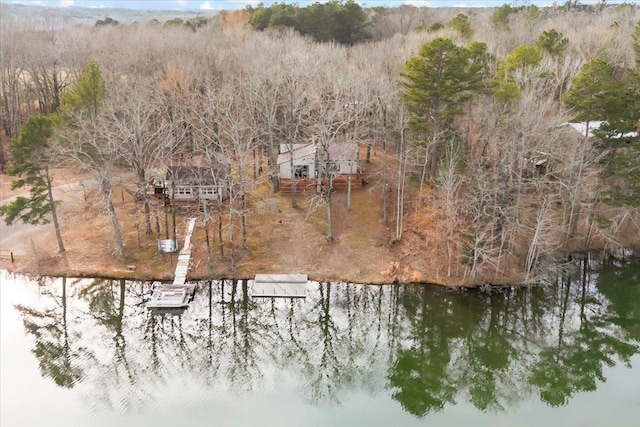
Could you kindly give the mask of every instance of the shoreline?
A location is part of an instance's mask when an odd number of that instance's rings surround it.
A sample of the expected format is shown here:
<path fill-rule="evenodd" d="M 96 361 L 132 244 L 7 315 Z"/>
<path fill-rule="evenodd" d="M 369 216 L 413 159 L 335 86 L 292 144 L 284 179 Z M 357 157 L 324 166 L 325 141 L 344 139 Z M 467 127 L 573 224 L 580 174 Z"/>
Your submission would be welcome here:
<path fill-rule="evenodd" d="M 34 280 L 43 277 L 56 278 L 89 279 L 124 280 L 146 282 L 171 282 L 174 277 L 165 275 L 154 277 L 138 273 L 134 270 L 112 270 L 70 269 L 68 274 L 64 274 L 57 269 L 36 272 L 27 270 L 15 270 L 10 267 L 14 264 L 8 263 L 4 257 L 0 261 L 0 270 L 13 275 L 22 275 Z M 476 289 L 483 288 L 495 289 L 514 288 L 545 285 L 540 281 L 529 283 L 508 283 L 488 282 L 468 284 L 449 284 L 426 281 L 401 281 L 396 277 L 390 280 L 386 280 L 381 277 L 377 280 L 370 281 L 354 280 L 333 277 L 320 279 L 314 274 L 303 273 L 308 275 L 309 282 L 325 283 L 329 282 L 350 283 L 368 286 L 381 286 L 393 284 L 435 286 L 456 290 L 463 289 Z M 568 260 L 563 264 L 581 262 L 592 257 L 601 261 L 606 257 L 619 261 L 626 260 L 640 259 L 640 254 L 636 253 L 639 248 L 632 247 L 628 248 L 621 248 L 622 255 L 603 250 L 574 252 L 566 254 Z M 253 274 L 237 272 L 237 274 L 217 275 L 190 275 L 186 281 L 191 282 L 218 281 L 229 280 L 247 281 L 253 279 L 257 273 Z M 269 271 L 265 274 L 270 274 L 287 273 Z"/>
<path fill-rule="evenodd" d="M 447 268 L 446 240 L 437 227 L 425 228 L 408 216 L 401 242 L 392 241 L 394 224 L 384 213 L 380 187 L 367 187 L 353 192 L 349 209 L 345 192 L 336 192 L 333 196 L 333 240 L 326 241 L 326 208 L 311 210 L 304 195 L 298 195 L 299 208 L 291 208 L 289 195 L 275 194 L 267 184 L 255 190 L 249 202 L 246 248 L 241 248 L 239 231 L 230 242 L 230 219 L 225 215 L 214 217 L 205 225 L 200 211 L 179 211 L 175 217 L 175 240 L 182 243 L 189 217 L 199 217 L 191 241 L 192 261 L 187 279 L 194 281 L 231 279 L 250 280 L 258 273 L 287 274 L 307 274 L 311 281 L 352 283 L 379 285 L 398 283 L 427 284 L 454 289 L 484 287 L 520 287 L 536 283 L 536 276 L 525 282 L 521 266 L 515 262 L 502 262 L 499 274 L 492 270 L 480 271 L 473 278 L 459 258 L 451 259 L 451 266 Z M 60 209 L 61 229 L 66 251 L 59 254 L 52 224 L 35 226 L 19 223 L 8 227 L 2 222 L 0 236 L 0 269 L 29 276 L 97 278 L 168 282 L 172 281 L 178 254 L 163 254 L 157 252 L 157 239 L 164 239 L 169 219 L 161 206 L 152 206 L 155 222 L 151 235 L 144 233 L 144 217 L 141 204 L 134 201 L 131 189 L 123 185 L 116 186 L 114 201 L 120 222 L 124 244 L 124 253 L 118 258 L 112 252 L 113 230 L 109 217 L 103 212 L 101 196 L 89 178 L 74 176 L 57 187 L 63 202 Z M 547 256 L 551 268 L 562 263 L 573 254 L 607 254 L 602 244 L 589 251 L 572 250 L 559 251 Z M 632 238 L 626 251 L 636 252 L 640 247 Z M 572 240 L 573 249 L 580 249 L 578 236 Z M 236 218 L 234 226 L 239 230 L 241 225 Z M 14 263 L 9 259 L 13 251 Z"/>

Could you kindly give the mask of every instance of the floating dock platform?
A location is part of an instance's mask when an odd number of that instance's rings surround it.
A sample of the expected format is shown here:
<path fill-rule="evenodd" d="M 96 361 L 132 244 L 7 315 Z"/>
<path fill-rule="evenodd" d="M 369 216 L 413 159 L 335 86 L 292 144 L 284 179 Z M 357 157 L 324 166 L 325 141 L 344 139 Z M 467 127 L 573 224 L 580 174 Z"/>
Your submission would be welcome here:
<path fill-rule="evenodd" d="M 153 285 L 151 298 L 146 305 L 148 309 L 162 309 L 187 308 L 194 296 L 196 284 L 177 285 L 163 284 L 159 282 L 155 282 Z"/>
<path fill-rule="evenodd" d="M 251 296 L 254 298 L 271 298 L 275 297 L 286 298 L 306 298 L 308 285 L 308 276 L 305 274 L 257 274 L 251 289 Z"/>

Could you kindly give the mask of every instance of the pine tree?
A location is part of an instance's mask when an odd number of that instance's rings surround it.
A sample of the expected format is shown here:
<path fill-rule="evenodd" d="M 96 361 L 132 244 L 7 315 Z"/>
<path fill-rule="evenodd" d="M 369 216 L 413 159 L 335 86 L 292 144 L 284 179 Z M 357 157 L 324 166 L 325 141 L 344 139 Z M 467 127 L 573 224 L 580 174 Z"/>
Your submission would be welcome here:
<path fill-rule="evenodd" d="M 616 79 L 613 67 L 603 60 L 595 59 L 585 64 L 579 74 L 575 77 L 571 88 L 563 97 L 563 101 L 572 107 L 576 113 L 573 119 L 589 122 L 595 120 L 601 120 L 605 122 L 593 133 L 603 141 L 602 147 L 607 153 L 607 161 L 605 177 L 607 188 L 604 192 L 605 202 L 613 206 L 640 207 L 640 140 L 638 136 L 638 129 L 640 105 L 640 76 L 637 70 L 627 70 L 626 78 L 622 80 Z"/>
<path fill-rule="evenodd" d="M 431 180 L 435 178 L 441 155 L 441 142 L 444 136 L 450 129 L 452 119 L 463 113 L 463 104 L 483 89 L 483 79 L 486 70 L 487 46 L 483 43 L 472 43 L 468 48 L 456 46 L 450 39 L 439 38 L 422 45 L 418 55 L 409 59 L 405 65 L 405 71 L 401 74 L 404 79 L 402 84 L 405 89 L 403 94 L 412 117 L 410 125 L 414 131 L 425 136 L 422 143 L 430 147 L 428 171 Z M 422 182 L 427 170 L 427 164 L 425 160 Z"/>
<path fill-rule="evenodd" d="M 50 141 L 58 120 L 54 115 L 36 115 L 27 120 L 22 127 L 21 133 L 10 141 L 10 152 L 12 165 L 7 171 L 9 175 L 19 177 L 12 182 L 11 189 L 28 187 L 30 192 L 30 197 L 18 197 L 12 202 L 0 207 L 0 216 L 4 216 L 5 223 L 10 226 L 18 219 L 25 223 L 34 224 L 45 224 L 50 222 L 50 215 L 54 223 L 59 251 L 65 252 L 55 207 L 60 203 L 53 199 L 52 188 L 52 180 L 49 173 L 49 169 L 52 162 L 50 146 Z"/>

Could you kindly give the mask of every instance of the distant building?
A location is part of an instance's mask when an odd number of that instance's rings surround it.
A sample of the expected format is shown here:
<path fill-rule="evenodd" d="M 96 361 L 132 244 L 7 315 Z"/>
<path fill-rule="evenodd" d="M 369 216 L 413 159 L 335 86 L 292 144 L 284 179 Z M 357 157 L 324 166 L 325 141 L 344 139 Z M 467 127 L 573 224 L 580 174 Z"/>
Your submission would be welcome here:
<path fill-rule="evenodd" d="M 159 196 L 164 195 L 177 204 L 200 203 L 204 201 L 221 203 L 228 195 L 228 189 L 224 177 L 226 176 L 220 171 L 207 167 L 188 165 L 169 165 L 166 169 L 164 178 L 157 177 L 153 177 L 147 185 L 147 195 L 152 195 Z"/>
<path fill-rule="evenodd" d="M 358 143 L 334 143 L 327 146 L 312 144 L 280 144 L 280 153 L 277 159 L 278 175 L 280 191 L 286 193 L 291 192 L 295 188 L 295 192 L 314 192 L 318 185 L 327 185 L 329 180 L 334 188 L 346 188 L 350 179 L 352 188 L 361 188 L 363 183 L 363 178 L 360 166 L 359 147 Z"/>
<path fill-rule="evenodd" d="M 195 201 L 210 201 L 221 202 L 228 196 L 228 191 L 223 173 L 218 170 L 206 167 L 194 166 L 173 166 L 167 166 L 165 178 L 165 187 L 168 193 L 175 203 Z"/>
<path fill-rule="evenodd" d="M 589 138 L 595 137 L 593 131 L 597 130 L 606 122 L 602 121 L 592 121 L 588 122 L 569 122 L 565 124 L 573 128 L 577 132 L 583 137 L 584 137 L 586 133 Z M 630 132 L 622 134 L 620 133 L 611 137 L 615 138 L 634 138 L 638 136 L 638 132 Z M 588 126 L 588 133 L 587 130 L 587 124 Z"/>

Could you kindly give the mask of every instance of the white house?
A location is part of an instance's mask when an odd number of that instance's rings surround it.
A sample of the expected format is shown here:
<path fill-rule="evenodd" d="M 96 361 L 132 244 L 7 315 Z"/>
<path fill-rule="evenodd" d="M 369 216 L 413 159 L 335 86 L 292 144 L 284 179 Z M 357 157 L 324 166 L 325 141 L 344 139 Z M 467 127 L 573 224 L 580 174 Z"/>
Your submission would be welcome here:
<path fill-rule="evenodd" d="M 585 122 L 579 122 L 573 123 L 571 122 L 565 123 L 579 133 L 580 135 L 584 137 L 586 132 L 589 138 L 594 137 L 593 131 L 597 130 L 606 122 L 602 121 L 591 121 L 587 123 Z M 613 138 L 637 137 L 639 133 L 635 132 L 629 132 L 629 133 L 614 135 Z M 587 124 L 588 126 L 588 134 L 587 131 Z"/>
<path fill-rule="evenodd" d="M 280 153 L 277 158 L 278 172 L 278 176 L 282 179 L 312 179 L 317 177 L 318 162 L 316 145 L 312 144 L 281 144 L 280 147 Z M 293 166 L 293 174 L 292 171 L 292 164 Z"/>
<path fill-rule="evenodd" d="M 359 158 L 359 145 L 355 143 L 334 143 L 327 146 L 312 144 L 281 144 L 280 153 L 277 159 L 280 192 L 290 192 L 295 187 L 295 192 L 314 191 L 318 184 L 326 184 L 329 179 L 336 188 L 342 187 L 350 180 L 353 188 L 360 188 L 363 182 Z"/>

